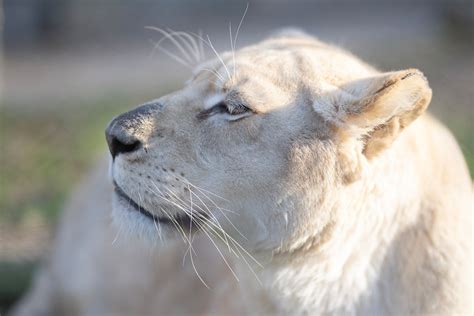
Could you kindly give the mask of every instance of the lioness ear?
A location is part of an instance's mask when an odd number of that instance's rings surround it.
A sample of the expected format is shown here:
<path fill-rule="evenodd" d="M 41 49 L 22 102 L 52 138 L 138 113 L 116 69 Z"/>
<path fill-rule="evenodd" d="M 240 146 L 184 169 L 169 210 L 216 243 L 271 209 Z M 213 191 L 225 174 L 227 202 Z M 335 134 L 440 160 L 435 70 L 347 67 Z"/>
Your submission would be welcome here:
<path fill-rule="evenodd" d="M 345 106 L 345 125 L 348 130 L 358 130 L 364 133 L 365 139 L 364 153 L 369 159 L 375 156 L 382 150 L 390 146 L 401 131 L 426 110 L 432 94 L 427 81 L 421 72 L 415 69 L 385 73 L 376 77 L 366 79 L 348 85 L 344 90 L 362 90 L 357 98 Z"/>
<path fill-rule="evenodd" d="M 357 140 L 359 150 L 367 159 L 371 159 L 390 146 L 403 129 L 424 112 L 428 106 L 432 95 L 431 90 L 425 77 L 419 70 L 412 69 L 390 72 L 349 83 L 341 88 L 342 92 L 330 101 L 337 111 L 331 111 L 337 124 L 337 132 L 342 141 Z M 349 163 L 358 165 L 361 157 Z M 326 103 L 325 108 L 326 115 L 328 111 Z"/>
<path fill-rule="evenodd" d="M 346 107 L 346 116 L 344 120 L 349 129 L 354 128 L 361 130 L 364 134 L 364 146 L 363 153 L 369 159 L 374 157 L 385 148 L 389 147 L 403 129 L 407 126 L 425 111 L 428 106 L 431 99 L 432 93 L 427 80 L 419 70 L 413 69 L 386 73 L 376 77 L 366 79 L 364 83 L 358 83 L 366 86 L 366 91 L 360 98 Z"/>

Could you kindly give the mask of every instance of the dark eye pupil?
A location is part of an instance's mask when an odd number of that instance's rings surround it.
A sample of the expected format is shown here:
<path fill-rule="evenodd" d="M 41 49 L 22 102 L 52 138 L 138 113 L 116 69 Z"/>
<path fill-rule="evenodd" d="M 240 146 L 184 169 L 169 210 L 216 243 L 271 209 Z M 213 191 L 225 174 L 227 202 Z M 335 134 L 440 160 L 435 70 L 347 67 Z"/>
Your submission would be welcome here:
<path fill-rule="evenodd" d="M 220 113 L 224 113 L 228 112 L 228 107 L 226 103 L 222 101 L 223 102 L 220 102 L 214 106 L 215 110 Z"/>

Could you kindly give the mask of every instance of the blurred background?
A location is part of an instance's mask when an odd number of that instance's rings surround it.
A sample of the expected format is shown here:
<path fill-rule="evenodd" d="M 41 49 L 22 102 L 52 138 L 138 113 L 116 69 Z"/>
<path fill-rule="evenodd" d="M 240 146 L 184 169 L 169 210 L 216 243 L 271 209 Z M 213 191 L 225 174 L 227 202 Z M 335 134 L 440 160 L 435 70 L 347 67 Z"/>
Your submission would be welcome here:
<path fill-rule="evenodd" d="M 159 33 L 144 28 L 150 26 L 208 34 L 218 50 L 230 50 L 229 21 L 236 29 L 248 1 L 226 0 L 137 0 L 0 0 L 0 154 L 0 314 L 7 310 L 26 288 L 38 264 L 48 253 L 63 203 L 74 186 L 101 155 L 105 154 L 104 128 L 113 115 L 178 88 L 190 74 L 189 70 L 165 55 L 153 50 L 153 43 L 162 38 Z M 252 0 L 240 31 L 237 47 L 260 40 L 277 28 L 288 26 L 300 27 L 322 39 L 344 47 L 383 70 L 393 70 L 415 67 L 421 69 L 429 80 L 434 92 L 430 110 L 451 128 L 460 142 L 472 174 L 474 170 L 474 42 L 473 1 L 357 1 L 328 0 L 306 1 Z"/>

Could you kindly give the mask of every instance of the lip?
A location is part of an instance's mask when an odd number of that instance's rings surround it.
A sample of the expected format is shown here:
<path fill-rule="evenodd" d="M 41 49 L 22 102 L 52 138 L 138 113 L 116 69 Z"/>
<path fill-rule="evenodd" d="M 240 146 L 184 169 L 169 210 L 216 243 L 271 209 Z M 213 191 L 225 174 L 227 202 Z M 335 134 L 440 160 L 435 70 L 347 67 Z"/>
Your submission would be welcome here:
<path fill-rule="evenodd" d="M 181 214 L 173 216 L 173 220 L 167 217 L 157 216 L 153 214 L 137 203 L 121 189 L 114 180 L 114 190 L 118 197 L 122 199 L 122 200 L 130 205 L 132 210 L 138 212 L 156 223 L 160 223 L 170 225 L 178 223 L 181 227 L 185 228 L 189 228 L 191 224 L 191 217 L 185 214 Z M 206 217 L 208 216 L 201 212 L 198 213 Z M 194 222 L 197 220 L 193 217 L 192 221 Z"/>

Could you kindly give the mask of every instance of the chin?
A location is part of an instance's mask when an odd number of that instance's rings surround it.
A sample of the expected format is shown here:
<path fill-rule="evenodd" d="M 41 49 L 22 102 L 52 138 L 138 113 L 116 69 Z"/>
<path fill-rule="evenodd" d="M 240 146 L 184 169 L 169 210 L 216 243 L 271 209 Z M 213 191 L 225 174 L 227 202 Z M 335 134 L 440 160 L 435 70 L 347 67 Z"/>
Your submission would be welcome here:
<path fill-rule="evenodd" d="M 170 222 L 165 222 L 154 219 L 137 210 L 126 202 L 118 195 L 114 194 L 112 202 L 112 219 L 113 225 L 117 228 L 120 239 L 133 238 L 137 238 L 153 245 L 172 241 L 182 237 L 181 235 L 176 227 Z"/>

